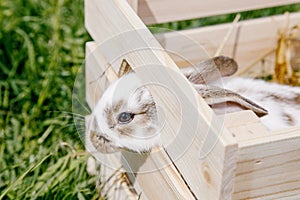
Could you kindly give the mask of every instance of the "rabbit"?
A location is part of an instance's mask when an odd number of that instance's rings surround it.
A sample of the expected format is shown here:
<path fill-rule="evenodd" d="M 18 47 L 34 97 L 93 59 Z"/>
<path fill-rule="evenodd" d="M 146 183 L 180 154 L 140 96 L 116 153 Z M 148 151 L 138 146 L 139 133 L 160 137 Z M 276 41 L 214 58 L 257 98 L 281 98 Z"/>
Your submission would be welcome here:
<path fill-rule="evenodd" d="M 151 148 L 159 143 L 159 135 L 156 134 L 158 127 L 158 120 L 154 101 L 149 91 L 144 87 L 140 87 L 141 83 L 140 81 L 134 73 L 129 73 L 110 85 L 103 94 L 101 98 L 97 103 L 91 115 L 91 119 L 89 121 L 88 129 L 90 140 L 97 150 L 104 153 L 110 153 L 124 149 L 139 152 L 150 150 Z"/>
<path fill-rule="evenodd" d="M 300 121 L 298 116 L 300 116 L 300 88 L 285 86 L 274 83 L 268 83 L 260 80 L 236 77 L 229 77 L 237 71 L 238 67 L 237 63 L 231 58 L 223 56 L 219 56 L 206 60 L 194 66 L 181 69 L 182 72 L 191 83 L 196 90 L 218 115 L 245 109 L 250 109 L 258 115 L 265 126 L 271 130 L 284 128 L 291 126 L 300 125 Z M 102 153 L 112 153 L 118 151 L 125 150 L 140 153 L 150 151 L 153 147 L 160 146 L 159 124 L 157 114 L 156 105 L 148 89 L 140 84 L 142 83 L 131 69 L 127 61 L 123 60 L 119 73 L 120 78 L 108 87 L 96 105 L 89 122 L 87 135 L 95 148 Z"/>

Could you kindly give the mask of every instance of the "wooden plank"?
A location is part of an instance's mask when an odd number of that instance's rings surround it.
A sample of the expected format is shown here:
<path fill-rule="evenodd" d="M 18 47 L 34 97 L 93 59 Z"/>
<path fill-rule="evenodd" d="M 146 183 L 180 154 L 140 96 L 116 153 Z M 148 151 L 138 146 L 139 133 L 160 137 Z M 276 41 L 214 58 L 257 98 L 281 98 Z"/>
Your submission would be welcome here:
<path fill-rule="evenodd" d="M 101 165 L 98 174 L 101 181 L 105 185 L 102 185 L 101 195 L 105 196 L 109 199 L 132 200 L 138 199 L 137 194 L 129 188 L 125 181 L 121 179 L 121 175 L 125 172 L 120 159 L 120 154 L 109 154 L 107 155 L 99 153 L 92 144 L 90 140 L 89 134 L 86 130 L 85 141 L 85 148 L 97 161 Z M 117 79 L 116 75 L 105 58 L 101 53 L 97 52 L 97 45 L 93 42 L 87 42 L 86 45 L 85 73 L 86 89 L 86 100 L 91 110 L 94 110 L 95 105 L 101 96 L 107 86 L 112 82 Z M 86 128 L 88 128 L 89 122 L 90 117 L 88 115 L 85 120 Z M 101 76 L 105 70 L 107 75 Z"/>
<path fill-rule="evenodd" d="M 262 198 L 267 199 L 290 199 L 294 198 L 300 194 L 300 127 L 295 127 L 284 131 L 276 132 L 272 135 L 262 138 L 254 139 L 240 143 L 239 159 L 238 164 L 235 185 L 234 199 L 258 199 Z"/>
<path fill-rule="evenodd" d="M 127 0 L 128 3 L 135 12 L 137 12 L 138 8 L 138 0 Z"/>
<path fill-rule="evenodd" d="M 235 184 L 233 199 L 298 199 L 300 192 L 300 127 L 295 127 L 282 131 L 268 132 L 265 128 L 255 129 L 256 125 L 260 124 L 256 116 L 251 116 L 251 112 L 240 112 L 236 113 L 232 113 L 226 116 L 226 126 L 230 126 L 229 131 L 236 135 L 239 145 L 239 154 L 238 163 L 236 171 Z M 248 118 L 250 122 L 246 122 Z M 239 117 L 240 120 L 235 120 Z"/>
<path fill-rule="evenodd" d="M 111 65 L 105 58 L 98 50 L 97 48 L 97 44 L 93 42 L 89 42 L 87 43 L 86 44 L 86 51 L 85 56 L 86 54 L 85 65 L 85 69 L 86 91 L 86 100 L 91 110 L 94 110 L 94 108 L 101 95 L 109 85 L 110 83 L 114 81 L 118 78 L 116 74 L 111 67 Z M 95 66 L 102 66 L 100 67 L 93 67 Z M 104 77 L 104 70 L 106 75 Z"/>
<path fill-rule="evenodd" d="M 291 0 L 287 1 L 285 0 L 254 0 L 250 1 L 244 0 L 212 0 L 208 1 L 190 0 L 184 2 L 184 3 L 180 0 L 139 0 L 138 5 L 138 14 L 141 18 L 145 24 L 152 24 L 183 20 L 198 18 L 217 15 L 223 14 L 234 13 L 244 11 L 257 9 L 277 6 L 291 4 L 296 3 L 300 3 L 300 0 Z"/>
<path fill-rule="evenodd" d="M 273 133 L 267 130 L 253 111 L 247 110 L 243 111 L 230 113 L 225 115 L 225 126 L 240 144 L 243 141 L 248 141 L 249 139 L 265 137 L 265 136 L 272 135 Z"/>
<path fill-rule="evenodd" d="M 287 22 L 287 17 L 282 15 L 280 16 L 269 17 L 239 22 L 236 26 L 226 44 L 221 54 L 234 57 L 237 61 L 239 65 L 239 70 L 237 74 L 250 76 L 252 77 L 265 71 L 269 72 L 272 71 L 274 64 L 274 53 L 271 52 L 275 49 L 277 45 L 278 31 L 283 29 Z M 179 66 L 187 66 L 191 63 L 197 63 L 204 59 L 200 54 L 204 51 L 199 48 L 206 50 L 208 55 L 213 56 L 220 45 L 227 32 L 232 26 L 232 24 L 223 24 L 214 26 L 188 30 L 161 34 L 156 35 L 156 37 L 160 43 L 168 52 L 172 52 L 171 56 Z M 294 13 L 289 15 L 289 28 L 300 24 L 300 13 Z M 256 61 L 259 61 L 249 70 L 245 69 Z M 259 62 L 264 55 L 267 55 L 263 62 Z M 186 41 L 190 41 L 187 44 Z"/>
<path fill-rule="evenodd" d="M 130 176 L 132 182 L 137 191 L 142 194 L 142 199 L 150 199 L 167 198 L 193 199 L 193 197 L 178 173 L 174 166 L 170 164 L 160 171 L 157 170 L 151 173 L 142 173 L 135 177 Z M 87 101 L 92 110 L 104 91 L 110 83 L 117 79 L 117 77 L 111 65 L 104 56 L 98 46 L 95 42 L 90 42 L 86 44 L 86 88 L 87 96 L 86 94 Z M 86 148 L 101 164 L 101 174 L 100 172 L 101 181 L 106 181 L 116 170 L 122 166 L 122 160 L 126 159 L 128 162 L 133 159 L 131 153 L 102 154 L 96 151 L 89 139 L 89 135 L 86 135 Z M 161 162 L 168 163 L 173 163 L 163 151 L 162 151 L 158 158 L 151 156 L 145 158 L 144 155 L 135 154 L 135 160 L 130 162 L 136 163 L 140 160 L 145 160 L 145 164 L 139 166 L 141 171 L 145 171 L 150 168 L 154 165 Z M 124 186 L 113 190 L 109 190 L 108 197 L 115 199 L 138 199 Z M 133 170 L 125 163 L 128 171 Z M 109 181 L 108 185 L 112 184 L 114 179 Z M 99 77 L 105 71 L 107 72 L 100 78 Z M 157 186 L 161 184 L 161 188 Z M 119 198 L 112 198 L 117 196 Z"/>
<path fill-rule="evenodd" d="M 153 166 L 170 165 L 167 155 L 171 158 L 179 172 L 195 195 L 200 199 L 225 199 L 230 198 L 233 190 L 233 181 L 237 151 L 237 145 L 235 141 L 226 129 L 222 129 L 222 121 L 217 120 L 212 111 L 189 83 L 180 72 L 175 64 L 138 17 L 125 1 L 117 0 L 113 1 L 109 0 L 87 0 L 85 5 L 86 21 L 86 26 L 93 39 L 100 43 L 99 48 L 101 52 L 111 65 L 116 66 L 124 57 L 130 63 L 140 79 L 146 83 L 157 83 L 165 87 L 148 87 L 158 106 L 164 109 L 165 118 L 166 122 L 161 134 L 163 142 L 168 143 L 165 147 L 167 151 L 159 151 L 151 161 L 145 163 L 140 159 L 137 154 L 134 162 L 128 162 L 127 169 L 129 170 L 143 167 L 148 168 Z M 160 172 L 168 184 L 161 186 L 172 188 L 166 190 L 166 197 L 172 197 L 177 196 L 180 200 L 182 191 L 191 197 L 191 194 L 184 188 L 182 184 L 175 184 L 171 181 L 178 180 L 183 181 L 181 178 L 172 177 L 162 168 Z M 161 181 L 160 177 L 149 183 L 148 179 L 143 178 L 139 179 L 139 173 L 134 179 L 138 184 L 142 190 L 146 190 L 150 192 L 141 196 L 144 198 L 153 198 L 157 190 L 156 185 L 162 185 L 154 181 Z M 178 106 L 174 100 L 174 93 L 176 97 L 181 106 Z M 144 163 L 142 166 L 135 166 L 137 163 Z M 169 95 L 164 88 L 172 91 Z M 156 174 L 149 173 L 148 176 L 152 176 Z"/>
<path fill-rule="evenodd" d="M 171 164 L 162 168 L 161 167 L 167 163 L 170 163 L 170 159 L 163 149 L 156 153 L 158 154 L 150 153 L 152 154 L 136 154 L 129 152 L 123 152 L 124 160 L 123 164 L 128 171 L 129 177 L 135 189 L 140 192 L 142 200 L 143 199 L 196 199 L 188 189 L 185 183 L 182 178 L 173 164 Z M 138 162 L 143 161 L 143 164 Z"/>

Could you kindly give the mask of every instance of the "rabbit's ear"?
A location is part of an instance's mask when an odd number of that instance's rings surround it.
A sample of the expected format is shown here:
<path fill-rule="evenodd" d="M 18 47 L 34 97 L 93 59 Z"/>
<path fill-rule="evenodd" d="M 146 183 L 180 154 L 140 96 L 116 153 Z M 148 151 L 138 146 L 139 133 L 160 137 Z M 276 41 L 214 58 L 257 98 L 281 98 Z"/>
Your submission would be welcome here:
<path fill-rule="evenodd" d="M 259 116 L 263 116 L 269 113 L 268 112 L 268 111 L 255 103 L 252 101 L 236 93 L 229 90 L 224 89 L 216 87 L 201 85 L 196 85 L 195 87 L 196 89 L 199 93 L 209 105 L 215 105 L 224 103 L 229 102 L 234 103 L 243 108 L 252 110 L 254 112 Z"/>
<path fill-rule="evenodd" d="M 121 63 L 121 65 L 118 73 L 118 77 L 122 77 L 124 75 L 133 71 L 131 67 L 127 61 L 126 59 L 123 59 Z"/>
<path fill-rule="evenodd" d="M 237 70 L 238 66 L 235 60 L 231 58 L 223 56 L 218 56 L 204 61 L 194 66 L 183 68 L 182 71 L 189 81 L 195 84 L 201 84 L 208 83 L 208 82 L 216 80 L 221 77 L 233 75 Z"/>

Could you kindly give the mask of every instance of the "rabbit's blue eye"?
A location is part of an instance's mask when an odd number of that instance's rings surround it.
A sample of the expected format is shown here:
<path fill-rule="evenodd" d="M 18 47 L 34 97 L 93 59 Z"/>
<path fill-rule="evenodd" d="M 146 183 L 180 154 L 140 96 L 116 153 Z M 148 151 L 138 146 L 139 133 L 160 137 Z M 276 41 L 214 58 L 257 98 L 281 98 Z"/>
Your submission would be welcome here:
<path fill-rule="evenodd" d="M 119 123 L 123 123 L 124 124 L 128 123 L 132 121 L 134 117 L 134 114 L 133 113 L 123 112 L 119 115 L 118 119 Z"/>

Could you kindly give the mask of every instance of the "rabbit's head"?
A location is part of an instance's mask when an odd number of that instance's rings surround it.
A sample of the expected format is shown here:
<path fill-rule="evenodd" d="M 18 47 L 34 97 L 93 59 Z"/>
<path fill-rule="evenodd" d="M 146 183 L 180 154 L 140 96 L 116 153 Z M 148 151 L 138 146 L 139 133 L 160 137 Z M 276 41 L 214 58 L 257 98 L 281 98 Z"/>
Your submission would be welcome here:
<path fill-rule="evenodd" d="M 125 75 L 108 87 L 97 104 L 90 120 L 89 127 L 89 133 L 90 139 L 96 149 L 101 152 L 105 153 L 109 153 L 124 149 L 137 152 L 149 151 L 153 147 L 159 144 L 158 125 L 156 106 L 150 93 L 141 83 L 140 81 L 134 73 L 130 73 Z"/>

